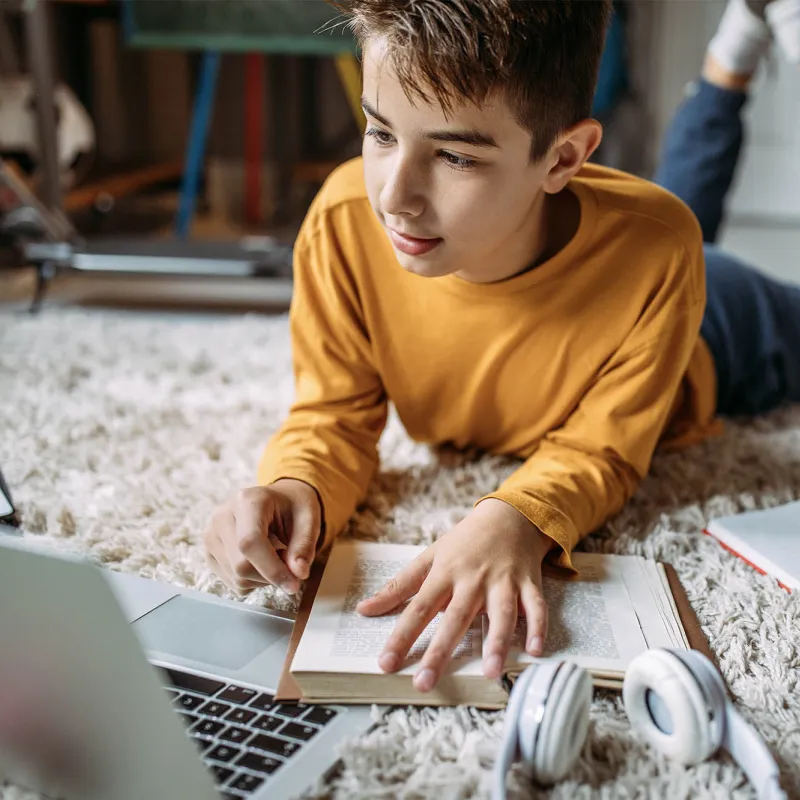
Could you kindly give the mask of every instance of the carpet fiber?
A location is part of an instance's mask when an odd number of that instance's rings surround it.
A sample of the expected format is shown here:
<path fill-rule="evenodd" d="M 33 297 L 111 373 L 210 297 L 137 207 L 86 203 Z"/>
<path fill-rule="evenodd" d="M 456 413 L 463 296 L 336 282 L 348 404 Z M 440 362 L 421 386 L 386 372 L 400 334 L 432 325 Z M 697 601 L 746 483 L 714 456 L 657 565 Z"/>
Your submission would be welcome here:
<path fill-rule="evenodd" d="M 286 413 L 293 393 L 286 317 L 186 318 L 120 313 L 47 310 L 38 317 L 0 317 L 0 462 L 21 510 L 26 534 L 52 547 L 86 550 L 111 568 L 224 595 L 226 591 L 206 567 L 199 540 L 214 507 L 236 489 L 252 483 L 259 452 Z M 756 725 L 777 757 L 789 796 L 800 795 L 800 593 L 791 596 L 700 534 L 708 518 L 747 509 L 774 505 L 800 497 L 800 409 L 795 406 L 756 421 L 728 425 L 724 436 L 683 453 L 656 456 L 651 474 L 625 509 L 583 546 L 594 551 L 640 554 L 674 564 L 742 713 Z M 332 784 L 313 793 L 343 798 L 460 798 L 487 795 L 487 779 L 501 731 L 502 715 L 460 709 L 394 711 L 370 734 L 342 746 L 343 774 Z M 351 534 L 397 542 L 429 543 L 468 513 L 475 498 L 490 490 L 516 466 L 508 459 L 436 452 L 411 442 L 393 416 L 381 442 L 382 469 L 351 527 Z M 523 769 L 513 771 L 512 796 L 592 797 L 743 798 L 754 796 L 743 775 L 726 756 L 687 770 L 656 756 L 631 735 L 618 694 L 598 693 L 592 706 L 589 738 L 571 778 L 548 793 L 532 787 Z M 292 608 L 290 598 L 263 588 L 244 602 Z"/>

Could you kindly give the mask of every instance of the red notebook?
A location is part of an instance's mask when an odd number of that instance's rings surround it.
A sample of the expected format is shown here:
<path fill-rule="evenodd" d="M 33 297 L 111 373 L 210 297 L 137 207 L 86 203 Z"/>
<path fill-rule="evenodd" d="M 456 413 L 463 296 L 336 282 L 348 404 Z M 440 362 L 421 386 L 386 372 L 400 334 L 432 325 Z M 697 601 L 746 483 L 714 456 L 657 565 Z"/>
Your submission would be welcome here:
<path fill-rule="evenodd" d="M 790 592 L 800 588 L 800 501 L 771 508 L 716 519 L 710 522 L 705 532 L 715 538 L 727 549 L 747 562 L 757 570 L 776 579 L 778 583 Z"/>

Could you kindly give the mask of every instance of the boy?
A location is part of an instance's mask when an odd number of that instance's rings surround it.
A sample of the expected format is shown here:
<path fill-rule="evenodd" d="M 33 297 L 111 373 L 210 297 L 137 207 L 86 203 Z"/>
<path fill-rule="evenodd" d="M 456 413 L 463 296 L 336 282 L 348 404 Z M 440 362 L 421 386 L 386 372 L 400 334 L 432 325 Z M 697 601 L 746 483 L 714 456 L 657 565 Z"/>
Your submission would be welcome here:
<path fill-rule="evenodd" d="M 484 657 L 485 675 L 499 677 L 521 605 L 527 620 L 529 653 L 540 655 L 546 631 L 546 607 L 540 590 L 542 561 L 550 551 L 567 568 L 574 545 L 623 506 L 647 471 L 656 444 L 685 445 L 715 432 L 717 378 L 712 353 L 699 333 L 706 301 L 702 238 L 696 218 L 682 202 L 652 183 L 585 163 L 601 141 L 601 127 L 589 117 L 609 10 L 607 0 L 446 0 L 353 0 L 347 5 L 363 50 L 363 105 L 368 120 L 362 160 L 344 165 L 331 176 L 311 207 L 297 242 L 291 320 L 297 396 L 289 418 L 267 447 L 260 466 L 258 486 L 246 489 L 217 511 L 204 540 L 210 565 L 228 585 L 242 592 L 269 581 L 296 592 L 318 549 L 330 545 L 364 496 L 378 461 L 376 447 L 391 399 L 412 438 L 433 443 L 450 442 L 528 459 L 512 476 L 377 594 L 358 608 L 364 614 L 384 614 L 408 601 L 378 663 L 385 671 L 395 671 L 435 613 L 445 611 L 415 676 L 417 690 L 430 691 L 475 614 L 485 608 L 491 626 Z"/>

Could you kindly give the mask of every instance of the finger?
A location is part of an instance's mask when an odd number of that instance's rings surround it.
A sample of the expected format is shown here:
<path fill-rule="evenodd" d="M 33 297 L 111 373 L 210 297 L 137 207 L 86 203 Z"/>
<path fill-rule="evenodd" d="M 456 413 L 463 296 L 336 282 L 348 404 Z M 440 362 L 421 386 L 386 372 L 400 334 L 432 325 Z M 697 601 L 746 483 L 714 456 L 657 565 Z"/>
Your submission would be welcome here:
<path fill-rule="evenodd" d="M 311 564 L 314 560 L 321 527 L 319 502 L 315 500 L 314 504 L 304 504 L 298 503 L 294 505 L 288 548 L 286 556 L 286 562 L 294 575 L 299 579 L 304 580 L 308 577 Z"/>
<path fill-rule="evenodd" d="M 235 522 L 232 511 L 229 506 L 225 505 L 216 509 L 213 514 L 210 525 L 204 533 L 203 538 L 204 548 L 207 556 L 213 556 L 223 572 L 227 573 L 227 557 L 223 543 L 224 539 L 235 534 Z M 215 569 L 221 577 L 222 573 Z"/>
<path fill-rule="evenodd" d="M 388 613 L 404 603 L 418 592 L 429 574 L 433 559 L 433 554 L 429 553 L 430 547 L 391 579 L 374 595 L 361 601 L 356 608 L 357 613 L 367 616 L 374 616 Z"/>
<path fill-rule="evenodd" d="M 269 521 L 266 517 L 268 513 L 258 495 L 245 491 L 240 494 L 234 507 L 235 535 L 227 537 L 224 543 L 229 562 L 229 571 L 234 579 L 239 578 L 250 580 L 261 578 L 280 587 L 289 594 L 293 594 L 299 590 L 300 583 L 279 557 L 269 539 Z"/>
<path fill-rule="evenodd" d="M 520 591 L 521 601 L 525 611 L 527 630 L 525 649 L 527 653 L 533 656 L 540 656 L 543 651 L 547 628 L 547 607 L 540 589 L 537 585 L 530 581 L 522 584 Z"/>
<path fill-rule="evenodd" d="M 241 551 L 236 548 L 235 541 L 230 545 L 231 539 L 224 540 L 222 547 L 225 551 L 225 570 L 235 584 L 241 583 L 243 586 L 246 582 L 255 581 L 260 581 L 263 585 L 267 581 L 256 569 L 250 561 Z"/>
<path fill-rule="evenodd" d="M 408 652 L 429 623 L 446 604 L 450 596 L 450 588 L 444 585 L 434 586 L 426 585 L 412 600 L 400 616 L 389 638 L 379 659 L 379 667 L 386 672 L 393 672 L 401 666 Z"/>
<path fill-rule="evenodd" d="M 211 525 L 203 536 L 207 562 L 209 566 L 228 588 L 236 592 L 240 591 L 239 583 L 244 584 L 247 579 L 237 580 L 230 570 L 229 560 L 225 549 L 224 540 L 235 535 L 235 521 L 232 513 L 227 507 L 223 507 L 214 512 Z"/>
<path fill-rule="evenodd" d="M 217 509 L 212 518 L 212 523 L 204 535 L 204 543 L 207 556 L 212 556 L 220 568 L 213 570 L 224 579 L 231 589 L 237 590 L 239 584 L 243 587 L 251 581 L 256 581 L 263 586 L 265 581 L 251 565 L 247 568 L 243 567 L 241 576 L 237 576 L 232 569 L 229 555 L 225 546 L 226 542 L 236 538 L 236 527 L 234 515 L 230 506 L 226 505 Z M 238 553 L 234 552 L 232 556 L 236 557 Z"/>
<path fill-rule="evenodd" d="M 252 564 L 241 552 L 236 546 L 236 536 L 235 521 L 232 521 L 230 532 L 224 532 L 219 538 L 219 544 L 209 550 L 208 555 L 216 560 L 219 566 L 217 572 L 231 590 L 240 593 L 247 591 L 257 585 L 263 585 L 269 582 L 258 573 Z"/>
<path fill-rule="evenodd" d="M 470 589 L 454 595 L 445 612 L 427 649 L 414 679 L 414 687 L 421 692 L 430 691 L 435 685 L 457 647 L 472 624 L 483 602 L 483 592 L 475 589 Z"/>
<path fill-rule="evenodd" d="M 487 678 L 496 679 L 500 677 L 505 664 L 513 635 L 516 627 L 518 616 L 518 598 L 517 591 L 513 584 L 496 584 L 490 591 L 486 606 L 489 623 L 488 635 L 484 646 L 483 661 L 484 674 Z"/>
<path fill-rule="evenodd" d="M 234 579 L 221 565 L 213 555 L 207 553 L 207 562 L 209 567 L 230 590 L 240 595 L 246 594 L 256 588 L 266 585 L 266 581 L 262 580 L 254 581 L 243 579 Z"/>

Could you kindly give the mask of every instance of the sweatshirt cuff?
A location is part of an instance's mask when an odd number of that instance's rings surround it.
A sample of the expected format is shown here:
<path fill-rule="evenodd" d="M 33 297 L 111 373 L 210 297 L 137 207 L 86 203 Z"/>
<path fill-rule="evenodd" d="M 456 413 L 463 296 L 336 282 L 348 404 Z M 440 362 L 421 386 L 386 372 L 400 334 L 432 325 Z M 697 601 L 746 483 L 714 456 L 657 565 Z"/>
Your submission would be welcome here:
<path fill-rule="evenodd" d="M 574 524 L 564 513 L 545 502 L 520 492 L 507 490 L 500 490 L 479 499 L 478 503 L 485 499 L 494 498 L 507 503 L 516 509 L 541 531 L 559 545 L 560 551 L 555 551 L 548 557 L 556 559 L 557 566 L 576 572 L 571 560 L 571 551 L 580 538 L 578 531 Z"/>

